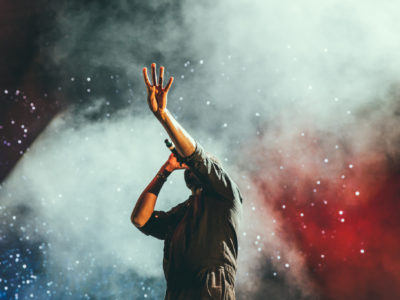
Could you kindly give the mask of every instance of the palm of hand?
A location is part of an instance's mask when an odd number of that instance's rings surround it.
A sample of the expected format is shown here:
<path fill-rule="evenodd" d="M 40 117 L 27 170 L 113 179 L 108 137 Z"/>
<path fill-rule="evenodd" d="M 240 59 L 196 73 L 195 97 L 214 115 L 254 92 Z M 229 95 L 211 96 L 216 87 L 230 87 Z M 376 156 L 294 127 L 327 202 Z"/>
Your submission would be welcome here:
<path fill-rule="evenodd" d="M 160 113 L 164 111 L 166 107 L 167 99 L 167 92 L 166 92 L 159 86 L 151 86 L 148 91 L 148 100 L 149 106 L 153 113 Z"/>
<path fill-rule="evenodd" d="M 151 66 L 151 71 L 153 84 L 150 83 L 147 73 L 147 68 L 143 68 L 143 74 L 148 93 L 148 99 L 147 97 L 149 107 L 153 113 L 158 116 L 165 111 L 167 102 L 167 94 L 170 88 L 173 81 L 173 77 L 170 78 L 168 84 L 164 89 L 163 87 L 164 67 L 160 67 L 159 81 L 157 85 L 157 77 L 155 67 L 156 69 L 154 62 Z"/>

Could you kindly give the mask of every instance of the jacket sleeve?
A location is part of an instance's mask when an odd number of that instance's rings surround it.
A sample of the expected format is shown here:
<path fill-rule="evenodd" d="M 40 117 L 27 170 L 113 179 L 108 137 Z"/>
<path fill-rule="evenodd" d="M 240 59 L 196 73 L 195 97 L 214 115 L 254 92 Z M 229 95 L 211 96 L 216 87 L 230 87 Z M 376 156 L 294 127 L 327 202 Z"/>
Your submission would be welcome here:
<path fill-rule="evenodd" d="M 242 197 L 238 188 L 236 184 L 228 174 L 222 166 L 221 163 L 211 157 L 197 141 L 196 143 L 196 147 L 194 152 L 189 156 L 185 158 L 185 162 L 190 168 L 204 184 L 213 190 L 225 199 L 230 200 L 238 200 L 242 203 Z"/>
<path fill-rule="evenodd" d="M 184 214 L 186 206 L 186 202 L 183 202 L 174 207 L 170 210 L 166 212 L 162 211 L 154 211 L 149 219 L 143 226 L 138 228 L 143 234 L 149 235 L 161 240 L 165 240 L 167 235 L 169 231 L 177 225 L 182 218 Z"/>

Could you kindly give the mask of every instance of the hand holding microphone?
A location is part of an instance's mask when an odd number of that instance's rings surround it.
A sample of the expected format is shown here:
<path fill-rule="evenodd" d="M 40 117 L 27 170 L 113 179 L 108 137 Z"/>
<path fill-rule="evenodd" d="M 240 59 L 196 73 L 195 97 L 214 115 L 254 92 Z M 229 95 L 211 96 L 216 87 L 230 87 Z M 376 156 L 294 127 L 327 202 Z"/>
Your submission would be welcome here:
<path fill-rule="evenodd" d="M 171 142 L 167 139 L 165 139 L 165 143 L 168 148 L 172 153 L 169 157 L 167 162 L 166 163 L 166 169 L 171 172 L 176 169 L 189 169 L 189 168 L 184 162 L 184 158 L 180 156 L 173 144 L 172 142 Z"/>
<path fill-rule="evenodd" d="M 165 139 L 164 141 L 167 147 L 176 157 L 178 161 L 179 162 L 184 163 L 184 158 L 180 156 L 175 147 L 171 141 L 168 140 L 170 139 Z"/>

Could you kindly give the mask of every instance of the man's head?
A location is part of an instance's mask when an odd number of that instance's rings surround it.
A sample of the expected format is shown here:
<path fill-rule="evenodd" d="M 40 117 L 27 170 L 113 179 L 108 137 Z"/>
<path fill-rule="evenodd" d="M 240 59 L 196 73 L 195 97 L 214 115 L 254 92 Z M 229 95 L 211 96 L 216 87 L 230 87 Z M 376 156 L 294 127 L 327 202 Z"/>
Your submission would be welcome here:
<path fill-rule="evenodd" d="M 184 172 L 184 177 L 187 187 L 193 191 L 197 189 L 202 187 L 202 184 L 200 180 L 190 169 L 186 169 Z"/>
<path fill-rule="evenodd" d="M 186 169 L 184 173 L 184 176 L 185 182 L 188 188 L 192 190 L 193 192 L 199 188 L 203 188 L 205 186 L 204 185 L 199 178 L 192 170 L 188 169 Z M 208 152 L 206 152 L 206 154 L 209 160 L 214 164 L 221 167 L 221 163 L 215 156 Z"/>

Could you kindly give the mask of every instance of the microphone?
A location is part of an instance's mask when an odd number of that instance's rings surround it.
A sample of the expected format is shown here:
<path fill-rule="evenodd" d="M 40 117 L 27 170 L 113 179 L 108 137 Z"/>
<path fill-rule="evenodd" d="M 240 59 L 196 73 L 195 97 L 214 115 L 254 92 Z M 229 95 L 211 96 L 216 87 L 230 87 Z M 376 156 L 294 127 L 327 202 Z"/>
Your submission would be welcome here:
<path fill-rule="evenodd" d="M 168 149 L 174 154 L 177 159 L 178 162 L 183 163 L 185 162 L 185 160 L 184 158 L 180 156 L 175 147 L 171 141 L 168 140 L 170 139 L 165 139 L 164 141 Z"/>

